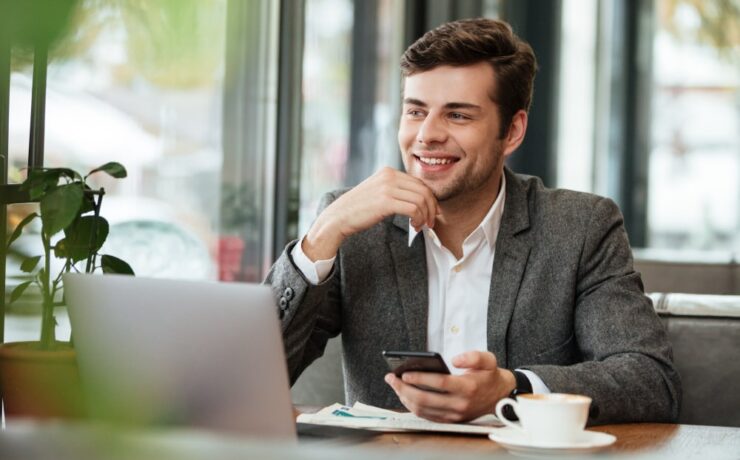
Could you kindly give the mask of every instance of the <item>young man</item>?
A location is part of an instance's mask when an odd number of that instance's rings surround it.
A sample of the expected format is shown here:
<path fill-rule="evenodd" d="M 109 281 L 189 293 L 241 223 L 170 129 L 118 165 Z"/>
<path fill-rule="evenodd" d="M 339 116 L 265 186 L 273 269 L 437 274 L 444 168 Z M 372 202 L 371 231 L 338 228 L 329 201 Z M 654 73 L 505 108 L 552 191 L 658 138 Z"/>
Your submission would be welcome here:
<path fill-rule="evenodd" d="M 398 136 L 405 172 L 385 168 L 350 190 L 327 194 L 312 228 L 299 242 L 290 243 L 268 276 L 279 302 L 291 381 L 322 353 L 328 339 L 342 333 L 347 399 L 380 406 L 405 408 L 434 421 L 465 421 L 492 411 L 497 401 L 515 391 L 582 393 L 593 398 L 590 423 L 674 420 L 678 414 L 680 387 L 666 335 L 632 266 L 631 252 L 620 212 L 611 200 L 588 194 L 544 188 L 539 178 L 516 175 L 503 165 L 524 139 L 536 65 L 533 51 L 501 21 L 478 19 L 452 22 L 430 31 L 406 50 L 401 62 L 404 79 L 403 108 Z M 440 352 L 453 369 L 452 375 L 408 372 L 400 379 L 388 373 L 381 350 L 430 350 Z M 438 388 L 444 393 L 421 390 L 419 385 Z"/>

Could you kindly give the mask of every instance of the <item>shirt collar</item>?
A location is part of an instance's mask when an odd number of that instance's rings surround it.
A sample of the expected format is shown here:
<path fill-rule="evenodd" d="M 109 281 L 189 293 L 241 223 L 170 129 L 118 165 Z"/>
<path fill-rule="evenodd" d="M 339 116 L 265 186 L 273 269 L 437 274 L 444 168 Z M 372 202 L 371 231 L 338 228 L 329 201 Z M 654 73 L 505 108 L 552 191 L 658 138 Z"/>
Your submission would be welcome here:
<path fill-rule="evenodd" d="M 500 187 L 498 195 L 488 212 L 474 232 L 481 228 L 491 249 L 495 247 L 497 237 L 501 222 L 505 203 L 506 187 L 506 179 L 505 174 L 502 174 Z M 433 230 L 424 225 L 421 231 L 417 232 L 410 223 L 409 218 L 409 231 L 408 246 L 410 247 L 418 234 L 423 232 L 427 237 L 431 231 L 433 235 Z"/>

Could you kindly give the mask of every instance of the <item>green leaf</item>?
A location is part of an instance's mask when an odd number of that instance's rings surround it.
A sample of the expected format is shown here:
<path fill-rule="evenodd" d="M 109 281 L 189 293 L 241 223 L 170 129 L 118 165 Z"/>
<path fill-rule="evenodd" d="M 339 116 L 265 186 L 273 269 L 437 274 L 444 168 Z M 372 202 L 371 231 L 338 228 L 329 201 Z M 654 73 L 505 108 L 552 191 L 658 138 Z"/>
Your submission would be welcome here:
<path fill-rule="evenodd" d="M 38 200 L 58 187 L 58 184 L 61 177 L 66 177 L 72 181 L 83 182 L 81 175 L 70 168 L 36 168 L 29 170 L 27 178 L 21 186 L 21 190 L 28 191 L 32 200 Z"/>
<path fill-rule="evenodd" d="M 64 176 L 72 181 L 76 181 L 83 182 L 83 178 L 80 174 L 73 170 L 68 168 L 50 168 L 47 170 L 57 172 L 60 176 Z"/>
<path fill-rule="evenodd" d="M 58 171 L 54 170 L 36 169 L 32 169 L 28 171 L 28 176 L 21 186 L 20 190 L 28 191 L 32 200 L 37 200 L 47 192 L 48 190 L 56 187 L 58 183 L 60 175 Z"/>
<path fill-rule="evenodd" d="M 65 229 L 65 237 L 63 246 L 61 250 L 63 257 L 70 258 L 75 262 L 86 259 L 91 255 L 95 253 L 101 248 L 107 237 L 109 232 L 109 224 L 105 218 L 98 216 L 84 216 L 79 219 L 71 226 Z M 57 248 L 56 253 L 57 257 L 60 257 L 60 252 Z"/>
<path fill-rule="evenodd" d="M 130 265 L 124 261 L 116 257 L 109 255 L 102 255 L 101 259 L 101 263 L 102 267 L 104 273 L 109 274 L 123 274 L 134 275 L 134 272 Z"/>
<path fill-rule="evenodd" d="M 29 257 L 24 260 L 21 264 L 21 270 L 26 273 L 30 273 L 35 269 L 38 264 L 38 263 L 41 258 L 41 256 L 32 256 L 34 257 Z"/>
<path fill-rule="evenodd" d="M 94 173 L 99 172 L 104 172 L 115 178 L 123 178 L 127 177 L 127 172 L 124 166 L 117 162 L 109 162 L 91 171 L 88 176 Z"/>
<path fill-rule="evenodd" d="M 83 195 L 82 183 L 73 183 L 61 186 L 41 199 L 40 206 L 41 216 L 43 224 L 43 231 L 49 237 L 68 227 L 77 217 L 82 205 Z"/>
<path fill-rule="evenodd" d="M 12 303 L 19 299 L 27 288 L 33 281 L 27 281 L 22 283 L 21 283 L 14 288 L 11 294 L 9 303 Z"/>
<path fill-rule="evenodd" d="M 37 217 L 38 217 L 38 214 L 34 212 L 25 217 L 16 227 L 10 237 L 7 244 L 8 247 L 21 235 L 23 228 Z"/>

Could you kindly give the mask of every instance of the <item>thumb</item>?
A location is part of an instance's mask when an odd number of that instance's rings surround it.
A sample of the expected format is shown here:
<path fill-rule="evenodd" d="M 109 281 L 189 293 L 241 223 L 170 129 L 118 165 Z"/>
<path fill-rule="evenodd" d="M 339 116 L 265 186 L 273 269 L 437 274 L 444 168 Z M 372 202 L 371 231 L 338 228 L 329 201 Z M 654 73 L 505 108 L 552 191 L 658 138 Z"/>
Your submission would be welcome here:
<path fill-rule="evenodd" d="M 493 370 L 497 369 L 497 360 L 494 354 L 490 352 L 474 351 L 469 351 L 455 356 L 452 361 L 453 366 L 462 369 Z"/>

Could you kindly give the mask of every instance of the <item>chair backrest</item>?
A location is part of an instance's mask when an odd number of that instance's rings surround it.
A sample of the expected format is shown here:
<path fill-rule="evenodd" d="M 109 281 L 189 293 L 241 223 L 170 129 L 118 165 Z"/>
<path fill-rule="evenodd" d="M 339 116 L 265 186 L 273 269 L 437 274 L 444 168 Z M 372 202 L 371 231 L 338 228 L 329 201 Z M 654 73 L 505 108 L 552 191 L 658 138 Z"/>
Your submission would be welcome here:
<path fill-rule="evenodd" d="M 329 340 L 322 356 L 312 363 L 300 376 L 291 389 L 293 404 L 324 407 L 338 402 L 345 403 L 344 382 L 342 364 L 342 356 L 341 335 Z"/>
<path fill-rule="evenodd" d="M 740 264 L 736 255 L 730 254 L 695 255 L 683 254 L 678 260 L 675 255 L 661 253 L 654 250 L 636 249 L 634 253 L 634 269 L 641 273 L 646 292 L 675 292 L 701 294 L 740 295 Z"/>
<path fill-rule="evenodd" d="M 668 294 L 651 294 L 655 308 L 666 326 L 673 349 L 675 365 L 682 378 L 683 394 L 681 411 L 679 423 L 740 427 L 740 391 L 735 387 L 740 380 L 740 296 L 698 295 L 672 293 Z"/>

